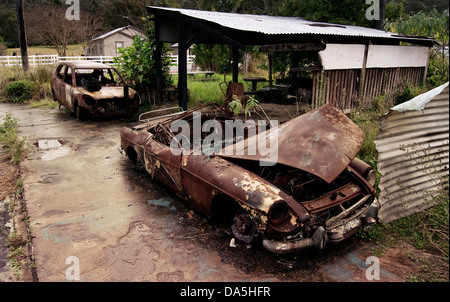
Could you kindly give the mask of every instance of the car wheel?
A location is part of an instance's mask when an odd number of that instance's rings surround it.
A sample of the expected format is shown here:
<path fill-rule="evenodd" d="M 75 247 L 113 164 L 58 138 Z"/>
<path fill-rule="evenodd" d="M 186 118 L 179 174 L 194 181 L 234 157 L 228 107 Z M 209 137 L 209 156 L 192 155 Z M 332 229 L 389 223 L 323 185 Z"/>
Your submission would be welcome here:
<path fill-rule="evenodd" d="M 245 243 L 250 244 L 257 236 L 257 232 L 255 223 L 253 221 L 245 211 L 239 211 L 235 214 L 231 228 L 234 237 L 239 240 Z"/>
<path fill-rule="evenodd" d="M 85 115 L 83 110 L 80 106 L 76 105 L 75 110 L 75 114 L 78 121 L 82 121 L 85 120 Z"/>
<path fill-rule="evenodd" d="M 58 100 L 55 93 L 53 89 L 52 90 L 52 97 L 55 102 L 59 101 Z"/>

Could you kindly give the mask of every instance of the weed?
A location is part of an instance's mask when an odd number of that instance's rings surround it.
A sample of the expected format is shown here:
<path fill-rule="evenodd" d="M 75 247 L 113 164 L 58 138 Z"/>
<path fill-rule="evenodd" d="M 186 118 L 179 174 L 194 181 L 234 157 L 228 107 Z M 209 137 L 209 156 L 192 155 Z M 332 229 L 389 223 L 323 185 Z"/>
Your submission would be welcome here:
<path fill-rule="evenodd" d="M 35 88 L 35 87 L 34 83 L 28 80 L 20 80 L 18 81 L 13 81 L 7 84 L 5 90 L 6 88 L 6 94 L 8 99 L 13 102 L 18 103 L 24 102 L 30 100 L 32 97 L 33 92 Z"/>
<path fill-rule="evenodd" d="M 24 239 L 21 235 L 14 231 L 9 236 L 6 241 L 7 246 L 10 251 L 8 254 L 8 258 L 10 261 L 10 266 L 18 279 L 21 272 L 21 268 L 26 262 L 27 257 L 25 252 L 25 248 L 29 242 Z"/>
<path fill-rule="evenodd" d="M 10 160 L 12 164 L 17 165 L 22 157 L 23 152 L 25 143 L 25 139 L 18 139 L 17 136 L 18 119 L 11 113 L 8 111 L 3 119 L 4 123 L 0 126 L 0 143 L 3 148 L 2 148 L 5 153 L 9 153 Z"/>
<path fill-rule="evenodd" d="M 4 147 L 8 151 L 12 148 L 15 143 L 16 143 L 17 137 L 16 131 L 18 123 L 18 119 L 11 113 L 9 112 L 8 111 L 3 119 L 3 124 L 0 125 L 0 143 L 5 146 Z"/>
<path fill-rule="evenodd" d="M 50 83 L 51 76 L 53 71 L 54 66 L 38 66 L 31 69 L 29 72 L 25 73 L 21 70 L 11 67 L 4 67 L 0 68 L 0 100 L 14 102 L 26 102 L 30 100 L 39 102 L 42 99 L 51 99 L 52 97 Z"/>

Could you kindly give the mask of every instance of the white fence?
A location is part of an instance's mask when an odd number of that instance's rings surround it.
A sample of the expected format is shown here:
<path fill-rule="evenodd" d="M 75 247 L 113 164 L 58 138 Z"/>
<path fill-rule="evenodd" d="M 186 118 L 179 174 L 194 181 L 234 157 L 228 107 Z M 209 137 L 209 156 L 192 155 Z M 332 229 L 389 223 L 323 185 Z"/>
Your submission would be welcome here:
<path fill-rule="evenodd" d="M 64 61 L 81 61 L 86 60 L 94 62 L 105 63 L 109 64 L 114 65 L 113 60 L 114 56 L 71 56 L 61 57 L 57 55 L 29 55 L 28 58 L 30 66 L 49 65 L 58 63 Z M 0 66 L 22 66 L 22 61 L 21 56 L 0 56 Z M 171 55 L 171 72 L 177 72 L 178 68 L 178 56 Z M 187 58 L 188 70 L 193 70 L 195 56 L 189 55 Z"/>
<path fill-rule="evenodd" d="M 28 58 L 30 66 L 47 65 L 55 64 L 64 61 L 78 61 L 87 60 L 95 62 L 105 63 L 109 63 L 109 64 L 113 63 L 113 56 L 71 56 L 61 57 L 57 55 L 29 55 Z M 0 66 L 12 66 L 21 65 L 22 61 L 21 56 L 0 56 Z"/>

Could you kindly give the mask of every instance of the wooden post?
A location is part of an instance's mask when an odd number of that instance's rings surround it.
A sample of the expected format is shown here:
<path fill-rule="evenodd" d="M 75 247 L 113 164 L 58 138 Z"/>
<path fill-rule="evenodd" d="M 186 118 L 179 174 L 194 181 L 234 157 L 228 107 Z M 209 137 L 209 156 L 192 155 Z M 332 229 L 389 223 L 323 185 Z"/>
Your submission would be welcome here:
<path fill-rule="evenodd" d="M 365 98 L 364 91 L 366 90 L 364 89 L 365 83 L 365 77 L 367 60 L 369 45 L 370 44 L 366 44 L 365 47 L 363 61 L 360 78 L 359 88 L 358 97 L 360 102 L 360 106 L 362 106 L 363 103 Z"/>
<path fill-rule="evenodd" d="M 154 56 L 156 68 L 156 94 L 157 102 L 161 104 L 162 77 L 162 64 L 161 60 L 162 52 L 162 42 L 160 42 L 159 27 L 159 19 L 155 15 L 155 19 L 154 26 L 156 46 Z"/>
<path fill-rule="evenodd" d="M 183 21 L 181 17 L 178 21 L 178 42 L 179 46 L 178 61 L 178 78 L 179 100 L 179 105 L 183 110 L 187 110 L 188 97 L 187 88 L 187 42 L 186 25 L 184 21 Z"/>
<path fill-rule="evenodd" d="M 232 48 L 232 55 L 233 61 L 232 74 L 233 82 L 237 83 L 238 82 L 239 66 L 239 48 L 233 45 Z"/>
<path fill-rule="evenodd" d="M 421 81 L 422 84 L 425 84 L 426 82 L 428 70 L 429 60 L 431 49 L 430 47 L 428 50 L 427 59 L 427 61 L 423 71 L 423 75 Z"/>
<path fill-rule="evenodd" d="M 269 86 L 271 90 L 272 88 L 273 82 L 272 75 L 273 77 L 272 72 L 272 54 L 269 50 L 268 55 L 268 61 L 269 77 Z"/>
<path fill-rule="evenodd" d="M 16 8 L 17 22 L 18 26 L 19 42 L 21 50 L 22 64 L 24 72 L 28 71 L 29 67 L 28 56 L 27 47 L 27 43 L 25 27 L 24 18 L 23 6 L 24 0 L 16 0 L 15 2 Z"/>

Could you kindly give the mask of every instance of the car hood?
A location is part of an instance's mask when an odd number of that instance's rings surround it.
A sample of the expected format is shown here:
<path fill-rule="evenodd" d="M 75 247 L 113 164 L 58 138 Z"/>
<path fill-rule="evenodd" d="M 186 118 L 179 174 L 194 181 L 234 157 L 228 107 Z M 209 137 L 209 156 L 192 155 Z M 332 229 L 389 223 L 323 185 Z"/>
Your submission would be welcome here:
<path fill-rule="evenodd" d="M 249 145 L 254 144 L 255 140 L 250 137 L 241 143 L 237 143 L 222 150 L 221 157 L 282 164 L 308 172 L 330 183 L 347 167 L 359 151 L 365 139 L 364 133 L 347 116 L 331 105 L 326 105 L 302 115 L 283 124 L 256 135 L 257 141 L 269 141 L 270 137 L 278 136 L 278 144 L 271 144 L 268 152 L 260 153 L 257 147 L 255 155 L 249 154 Z M 275 151 L 279 155 L 274 159 Z"/>
<path fill-rule="evenodd" d="M 107 99 L 120 98 L 124 98 L 124 87 L 122 86 L 114 86 L 106 87 L 108 86 L 104 86 L 98 91 L 89 91 L 82 87 L 78 87 L 78 89 L 83 95 L 87 95 L 91 97 L 96 100 Z M 134 98 L 134 96 L 136 92 L 131 88 L 129 88 L 129 94 L 130 98 Z"/>

